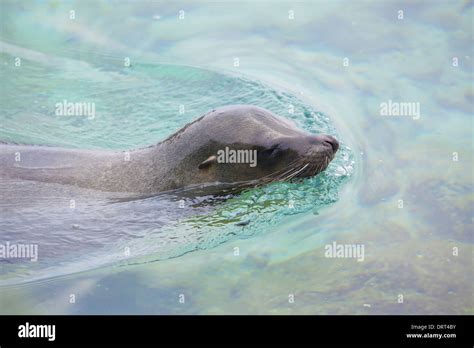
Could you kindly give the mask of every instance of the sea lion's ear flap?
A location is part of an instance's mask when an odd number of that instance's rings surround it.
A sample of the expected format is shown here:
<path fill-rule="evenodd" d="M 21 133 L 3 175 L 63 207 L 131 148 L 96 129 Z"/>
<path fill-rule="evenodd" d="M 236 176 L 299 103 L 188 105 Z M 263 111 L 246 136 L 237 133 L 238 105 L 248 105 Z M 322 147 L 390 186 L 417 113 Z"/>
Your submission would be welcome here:
<path fill-rule="evenodd" d="M 217 157 L 214 155 L 213 155 L 209 157 L 204 161 L 199 164 L 198 169 L 204 169 L 210 167 L 213 163 L 217 162 Z"/>

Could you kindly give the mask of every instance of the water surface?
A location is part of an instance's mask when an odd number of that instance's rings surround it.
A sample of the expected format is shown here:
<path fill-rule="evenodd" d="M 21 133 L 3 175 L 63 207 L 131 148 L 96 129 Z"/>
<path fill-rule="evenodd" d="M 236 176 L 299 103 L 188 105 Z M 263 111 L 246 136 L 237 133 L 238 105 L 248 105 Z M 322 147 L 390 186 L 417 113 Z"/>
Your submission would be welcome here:
<path fill-rule="evenodd" d="M 246 193 L 209 209 L 201 204 L 197 215 L 182 213 L 176 200 L 152 198 L 113 204 L 88 192 L 73 193 L 93 204 L 70 211 L 67 201 L 52 198 L 20 207 L 2 205 L 2 239 L 28 234 L 25 225 L 35 226 L 28 236 L 39 235 L 47 253 L 37 264 L 15 262 L 2 268 L 1 313 L 132 313 L 417 314 L 472 313 L 472 167 L 472 5 L 467 2 L 332 2 L 326 1 L 276 2 L 224 2 L 174 3 L 126 2 L 112 8 L 107 2 L 82 3 L 2 3 L 1 60 L 2 88 L 1 141 L 121 150 L 155 143 L 207 110 L 226 104 L 247 103 L 259 105 L 290 119 L 308 131 L 335 134 L 344 146 L 325 174 L 301 183 L 279 184 Z M 55 117 L 53 104 L 64 99 L 96 102 L 98 115 L 95 119 Z M 365 244 L 365 260 L 324 258 L 324 246 L 331 242 Z M 420 103 L 420 118 L 380 116 L 380 104 L 389 100 Z M 54 253 L 55 241 L 47 231 L 61 231 L 58 243 L 76 250 Z M 123 249 L 129 245 L 133 258 L 124 257 Z M 21 67 L 15 67 L 15 57 L 22 57 Z M 76 19 L 69 19 L 71 8 L 76 10 Z M 241 220 L 251 222 L 246 226 L 235 226 Z M 123 66 L 128 57 L 132 65 Z"/>

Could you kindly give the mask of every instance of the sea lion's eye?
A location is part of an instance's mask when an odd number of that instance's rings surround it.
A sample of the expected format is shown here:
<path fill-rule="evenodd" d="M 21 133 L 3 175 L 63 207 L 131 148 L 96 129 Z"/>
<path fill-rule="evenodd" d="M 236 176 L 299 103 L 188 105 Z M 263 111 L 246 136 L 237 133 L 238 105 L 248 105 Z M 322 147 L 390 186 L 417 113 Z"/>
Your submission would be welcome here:
<path fill-rule="evenodd" d="M 213 155 L 209 157 L 204 161 L 199 164 L 198 169 L 204 169 L 209 168 L 212 164 L 216 163 L 217 159 L 218 158 L 214 155 Z"/>
<path fill-rule="evenodd" d="M 259 155 L 263 158 L 272 158 L 276 156 L 280 151 L 278 147 L 278 145 L 273 145 L 273 146 L 262 151 L 259 151 Z"/>

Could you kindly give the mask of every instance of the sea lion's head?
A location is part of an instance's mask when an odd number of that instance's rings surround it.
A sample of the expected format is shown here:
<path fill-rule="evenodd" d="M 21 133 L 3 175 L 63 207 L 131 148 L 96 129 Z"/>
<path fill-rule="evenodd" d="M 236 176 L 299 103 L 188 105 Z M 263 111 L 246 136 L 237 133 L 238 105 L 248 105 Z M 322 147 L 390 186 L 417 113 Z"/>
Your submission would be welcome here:
<path fill-rule="evenodd" d="M 238 105 L 222 107 L 211 111 L 173 135 L 165 141 L 178 147 L 177 151 L 182 155 L 175 178 L 178 186 L 185 186 L 189 184 L 220 183 L 248 183 L 253 186 L 273 182 L 313 176 L 325 170 L 339 148 L 338 140 L 329 135 L 314 135 L 298 129 L 293 123 L 266 110 L 255 106 Z"/>

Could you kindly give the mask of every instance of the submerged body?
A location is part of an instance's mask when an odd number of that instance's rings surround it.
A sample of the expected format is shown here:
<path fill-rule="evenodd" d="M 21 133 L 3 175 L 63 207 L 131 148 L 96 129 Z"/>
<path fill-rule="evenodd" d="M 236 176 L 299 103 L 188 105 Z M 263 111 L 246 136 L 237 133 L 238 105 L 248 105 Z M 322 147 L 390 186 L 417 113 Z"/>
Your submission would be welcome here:
<path fill-rule="evenodd" d="M 224 183 L 230 185 L 252 186 L 274 181 L 287 180 L 297 177 L 313 176 L 324 170 L 333 158 L 338 148 L 338 141 L 327 135 L 313 135 L 300 130 L 288 121 L 279 117 L 264 109 L 253 106 L 229 106 L 216 109 L 207 113 L 158 144 L 146 148 L 124 152 L 67 149 L 44 146 L 8 145 L 0 145 L 0 178 L 11 178 L 56 183 L 113 192 L 133 192 L 151 194 L 196 185 L 202 185 L 212 183 Z M 235 163 L 243 161 L 223 161 L 221 156 L 224 150 L 226 154 L 250 154 L 251 163 Z"/>

